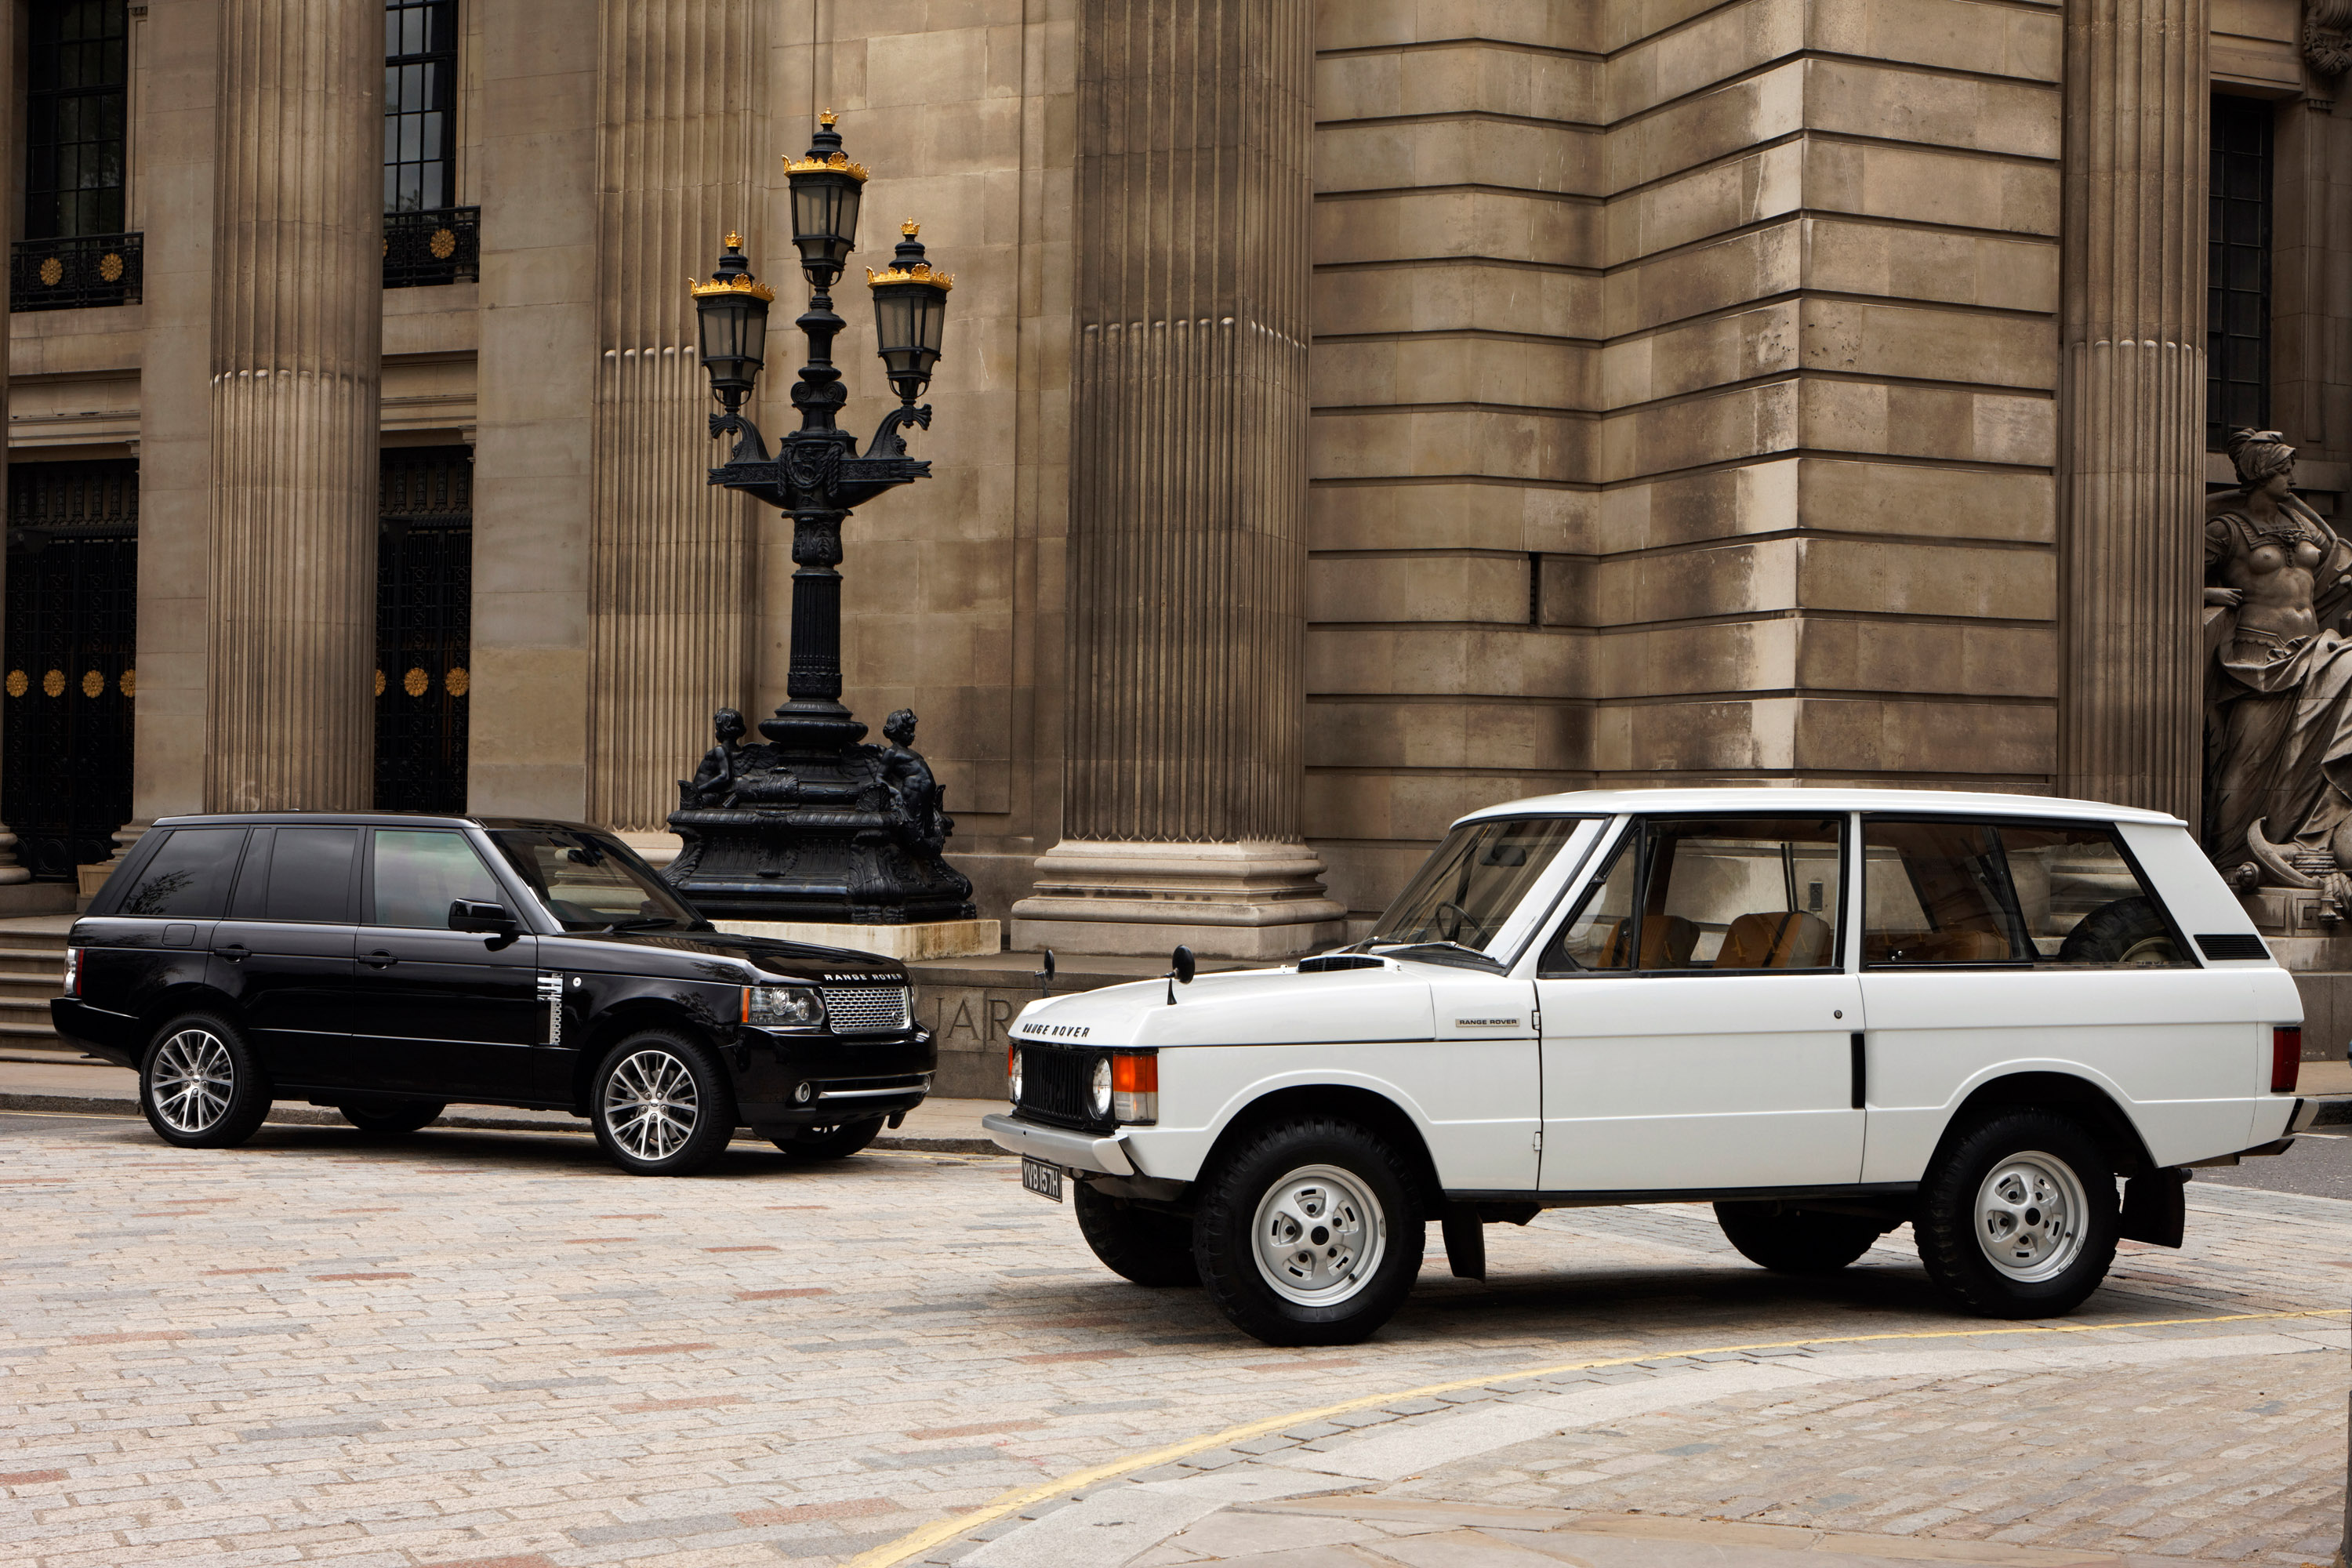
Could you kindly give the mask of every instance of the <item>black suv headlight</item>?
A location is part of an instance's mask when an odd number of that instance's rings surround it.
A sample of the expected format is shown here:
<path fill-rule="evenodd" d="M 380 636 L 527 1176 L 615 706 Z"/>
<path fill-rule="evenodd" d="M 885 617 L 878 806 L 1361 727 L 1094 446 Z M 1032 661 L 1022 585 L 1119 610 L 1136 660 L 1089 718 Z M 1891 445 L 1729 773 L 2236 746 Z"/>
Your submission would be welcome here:
<path fill-rule="evenodd" d="M 763 985 L 744 988 L 743 1023 L 772 1027 L 804 1029 L 823 1027 L 826 1012 L 819 991 L 813 986 Z"/>

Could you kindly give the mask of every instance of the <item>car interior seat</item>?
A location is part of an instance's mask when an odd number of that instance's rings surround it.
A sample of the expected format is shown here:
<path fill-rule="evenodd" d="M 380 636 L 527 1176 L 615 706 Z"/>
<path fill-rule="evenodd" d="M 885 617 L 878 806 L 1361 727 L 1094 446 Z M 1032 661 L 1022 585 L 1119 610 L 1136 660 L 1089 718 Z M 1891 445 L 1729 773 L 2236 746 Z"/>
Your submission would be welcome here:
<path fill-rule="evenodd" d="M 1744 913 L 1729 922 L 1714 964 L 1717 969 L 1811 968 L 1828 966 L 1834 962 L 1832 948 L 1832 929 L 1825 920 L 1804 910 Z"/>
<path fill-rule="evenodd" d="M 1690 920 L 1675 916 L 1652 915 L 1643 921 L 1639 969 L 1649 970 L 1687 967 L 1699 936 L 1699 928 Z M 1624 968 L 1628 921 L 1622 919 L 1612 925 L 1601 949 L 1600 969 Z"/>

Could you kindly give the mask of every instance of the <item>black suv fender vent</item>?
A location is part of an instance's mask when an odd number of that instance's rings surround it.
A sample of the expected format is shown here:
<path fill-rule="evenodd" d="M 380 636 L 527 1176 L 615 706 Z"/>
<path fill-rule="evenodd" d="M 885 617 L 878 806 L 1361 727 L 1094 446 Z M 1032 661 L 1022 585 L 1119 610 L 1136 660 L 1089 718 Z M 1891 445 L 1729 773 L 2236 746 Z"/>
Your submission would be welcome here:
<path fill-rule="evenodd" d="M 2264 961 L 2272 957 L 2261 936 L 2242 933 L 2221 933 L 2218 934 L 2199 934 L 2195 939 L 2204 956 L 2210 961 Z"/>

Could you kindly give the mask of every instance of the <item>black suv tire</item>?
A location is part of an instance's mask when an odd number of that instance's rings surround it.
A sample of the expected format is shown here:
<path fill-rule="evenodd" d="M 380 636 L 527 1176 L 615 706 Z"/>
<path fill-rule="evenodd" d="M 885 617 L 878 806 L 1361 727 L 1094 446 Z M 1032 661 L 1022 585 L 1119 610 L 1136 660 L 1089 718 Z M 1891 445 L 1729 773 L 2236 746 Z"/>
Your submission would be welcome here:
<path fill-rule="evenodd" d="M 1140 1208 L 1125 1200 L 1098 1193 L 1089 1184 L 1078 1181 L 1071 1198 L 1082 1236 L 1101 1263 L 1129 1281 L 1147 1287 L 1188 1287 L 1199 1284 L 1199 1270 L 1192 1248 L 1192 1225 L 1183 1216 Z"/>
<path fill-rule="evenodd" d="M 1357 1124 L 1328 1117 L 1305 1117 L 1271 1123 L 1244 1131 L 1199 1183 L 1192 1229 L 1194 1255 L 1203 1287 L 1232 1322 L 1271 1346 L 1357 1343 L 1377 1331 L 1400 1308 L 1420 1269 L 1425 1239 L 1424 1224 L 1405 1158 L 1383 1137 Z"/>
<path fill-rule="evenodd" d="M 613 1163 L 630 1173 L 656 1176 L 689 1175 L 708 1165 L 732 1139 L 737 1113 L 727 1078 L 707 1047 L 677 1033 L 651 1029 L 630 1035 L 607 1051 L 590 1081 L 590 1119 L 597 1142 Z"/>
<path fill-rule="evenodd" d="M 1879 1222 L 1864 1217 L 1815 1211 L 1786 1209 L 1774 1202 L 1717 1202 L 1714 1206 L 1720 1227 L 1734 1247 L 1750 1261 L 1773 1271 L 1800 1276 L 1831 1275 L 1847 1267 L 1868 1250 L 1884 1230 Z"/>
<path fill-rule="evenodd" d="M 2108 1160 L 2090 1135 L 2075 1121 L 2048 1110 L 2019 1109 L 1994 1112 L 1955 1132 L 1922 1185 L 1915 1227 L 1919 1255 L 1933 1281 L 1959 1304 L 1985 1317 L 2021 1319 L 2063 1315 L 2081 1304 L 2100 1284 L 2113 1261 L 2120 1226 L 2116 1188 Z"/>
<path fill-rule="evenodd" d="M 175 1017 L 158 1029 L 143 1057 L 139 1076 L 139 1104 L 152 1130 L 168 1143 L 189 1148 L 224 1148 L 244 1143 L 259 1129 L 272 1103 L 268 1080 L 239 1029 L 217 1015 L 198 1013 Z"/>
<path fill-rule="evenodd" d="M 815 1163 L 835 1161 L 852 1156 L 870 1145 L 885 1125 L 882 1118 L 871 1118 L 830 1128 L 810 1128 L 771 1139 L 775 1147 L 794 1162 Z"/>
<path fill-rule="evenodd" d="M 440 1116 L 446 1108 L 445 1102 L 406 1100 L 344 1103 L 337 1105 L 338 1113 L 362 1132 L 379 1136 L 400 1135 L 419 1131 Z"/>

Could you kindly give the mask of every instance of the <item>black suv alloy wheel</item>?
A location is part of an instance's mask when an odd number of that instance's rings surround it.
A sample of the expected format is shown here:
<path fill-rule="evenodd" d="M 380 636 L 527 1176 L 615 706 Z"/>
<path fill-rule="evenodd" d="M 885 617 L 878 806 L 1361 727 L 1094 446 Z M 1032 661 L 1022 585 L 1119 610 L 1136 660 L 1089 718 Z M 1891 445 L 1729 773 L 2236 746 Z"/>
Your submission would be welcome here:
<path fill-rule="evenodd" d="M 726 1078 L 707 1048 L 678 1035 L 648 1030 L 623 1040 L 607 1053 L 592 1080 L 592 1128 L 604 1152 L 625 1170 L 645 1175 L 686 1175 L 704 1168 L 727 1144 L 734 1131 L 736 1110 Z"/>
<path fill-rule="evenodd" d="M 169 1143 L 192 1148 L 228 1147 L 247 1142 L 260 1126 L 270 1106 L 269 1088 L 242 1035 L 223 1018 L 194 1013 L 170 1021 L 158 1032 L 143 1059 L 140 1075 L 140 1106 L 153 1131 Z"/>

